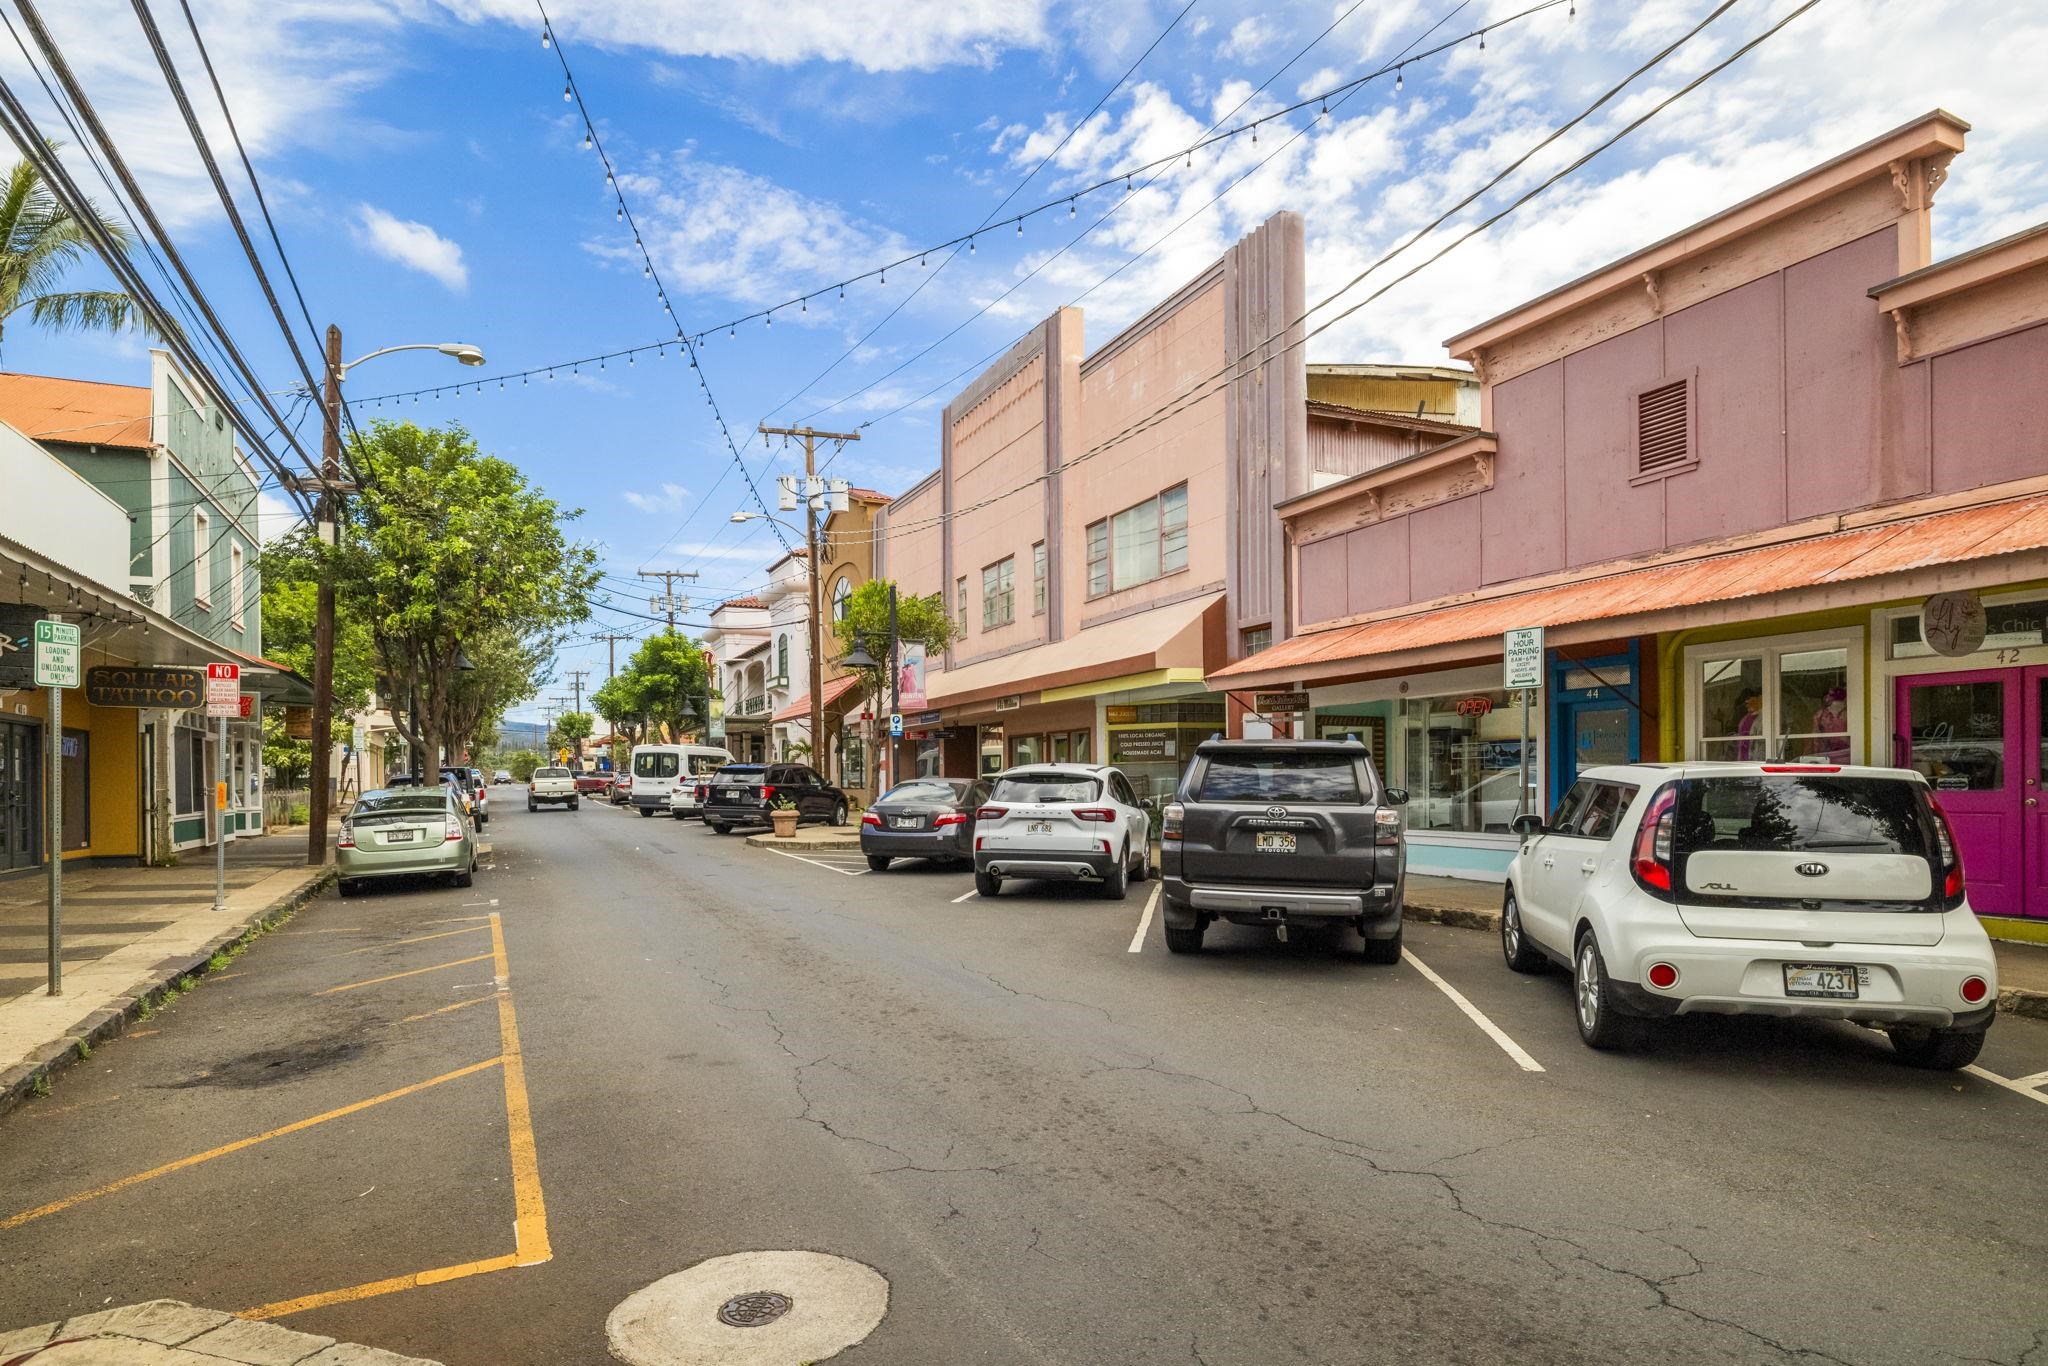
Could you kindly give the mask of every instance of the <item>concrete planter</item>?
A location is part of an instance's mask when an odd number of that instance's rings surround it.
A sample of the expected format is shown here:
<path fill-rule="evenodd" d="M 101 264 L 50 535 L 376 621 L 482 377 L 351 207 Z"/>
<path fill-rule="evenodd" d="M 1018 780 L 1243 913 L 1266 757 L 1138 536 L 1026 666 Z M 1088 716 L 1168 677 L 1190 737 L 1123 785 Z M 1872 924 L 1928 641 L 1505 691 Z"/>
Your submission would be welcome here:
<path fill-rule="evenodd" d="M 777 839 L 793 839 L 797 828 L 799 812 L 792 810 L 772 810 L 770 814 L 774 834 Z"/>

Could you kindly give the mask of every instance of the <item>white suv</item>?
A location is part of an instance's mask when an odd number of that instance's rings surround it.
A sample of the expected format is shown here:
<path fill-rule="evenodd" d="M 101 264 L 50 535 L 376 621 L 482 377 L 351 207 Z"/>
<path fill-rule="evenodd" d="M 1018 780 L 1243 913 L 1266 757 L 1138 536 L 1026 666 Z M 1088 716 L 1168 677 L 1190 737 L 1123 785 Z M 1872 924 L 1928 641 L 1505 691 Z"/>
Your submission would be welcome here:
<path fill-rule="evenodd" d="M 1067 763 L 1017 765 L 995 777 L 986 804 L 978 808 L 974 844 L 976 890 L 982 898 L 994 898 L 1006 878 L 1094 881 L 1110 899 L 1123 899 L 1129 883 L 1149 877 L 1149 819 L 1123 774 L 1113 767 Z"/>
<path fill-rule="evenodd" d="M 1573 971 L 1577 1023 L 1584 1042 L 1598 1049 L 1638 1042 L 1649 1019 L 1688 1013 L 1831 1017 L 1883 1026 L 1902 1060 L 1916 1066 L 1954 1070 L 1976 1058 L 1996 1007 L 1996 963 L 1988 938 L 1966 902 L 1960 857 L 1946 817 L 1921 775 L 1905 770 L 1830 764 L 1697 763 L 1599 767 L 1585 770 L 1547 821 L 1527 815 L 1514 822 L 1524 841 L 1509 868 L 1500 930 L 1508 967 L 1533 973 L 1549 958 Z"/>

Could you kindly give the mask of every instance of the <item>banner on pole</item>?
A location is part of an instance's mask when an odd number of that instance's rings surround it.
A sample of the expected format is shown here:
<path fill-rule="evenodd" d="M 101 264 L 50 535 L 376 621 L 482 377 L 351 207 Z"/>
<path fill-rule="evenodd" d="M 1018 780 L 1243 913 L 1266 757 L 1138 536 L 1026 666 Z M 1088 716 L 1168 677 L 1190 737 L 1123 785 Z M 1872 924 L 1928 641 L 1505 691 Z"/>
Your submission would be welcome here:
<path fill-rule="evenodd" d="M 926 646 L 913 642 L 904 642 L 899 645 L 898 690 L 898 706 L 905 710 L 922 710 L 928 706 L 926 674 L 927 664 Z"/>

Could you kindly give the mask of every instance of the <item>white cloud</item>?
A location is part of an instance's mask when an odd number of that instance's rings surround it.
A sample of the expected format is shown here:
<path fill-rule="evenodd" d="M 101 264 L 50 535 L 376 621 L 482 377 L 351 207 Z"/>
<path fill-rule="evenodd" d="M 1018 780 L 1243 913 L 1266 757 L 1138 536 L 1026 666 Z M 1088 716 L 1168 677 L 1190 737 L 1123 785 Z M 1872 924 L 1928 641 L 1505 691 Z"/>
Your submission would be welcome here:
<path fill-rule="evenodd" d="M 467 289 L 468 275 L 461 247 L 425 224 L 401 219 L 371 204 L 358 205 L 356 231 L 358 241 L 369 250 L 399 264 L 431 276 L 453 291 L 460 292 Z"/>
<path fill-rule="evenodd" d="M 1260 16 L 1249 16 L 1234 25 L 1224 42 L 1219 45 L 1216 55 L 1225 60 L 1236 60 L 1254 57 L 1271 45 L 1274 39 L 1274 32 Z"/>
<path fill-rule="evenodd" d="M 674 483 L 663 482 L 656 491 L 623 490 L 622 496 L 627 503 L 643 513 L 673 514 L 681 511 L 688 497 L 688 490 Z"/>

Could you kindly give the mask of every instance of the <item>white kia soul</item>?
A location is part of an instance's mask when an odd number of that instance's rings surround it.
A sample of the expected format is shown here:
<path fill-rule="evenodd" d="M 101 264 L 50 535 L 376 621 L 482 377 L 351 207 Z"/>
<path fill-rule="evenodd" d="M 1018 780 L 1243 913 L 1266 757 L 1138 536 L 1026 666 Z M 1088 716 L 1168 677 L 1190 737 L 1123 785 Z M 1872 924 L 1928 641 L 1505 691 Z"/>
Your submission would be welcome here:
<path fill-rule="evenodd" d="M 1551 959 L 1572 970 L 1578 1028 L 1586 1044 L 1602 1049 L 1638 1042 L 1652 1019 L 1690 1013 L 1818 1016 L 1883 1026 L 1902 1060 L 1916 1066 L 1954 1070 L 1976 1058 L 1996 1007 L 1996 963 L 1987 935 L 1966 903 L 1962 864 L 1946 817 L 1921 775 L 1907 770 L 1837 765 L 1698 762 L 1595 767 L 1584 771 L 1549 818 L 1517 817 L 1522 844 L 1509 869 L 1500 933 L 1508 967 L 1530 973 Z"/>

